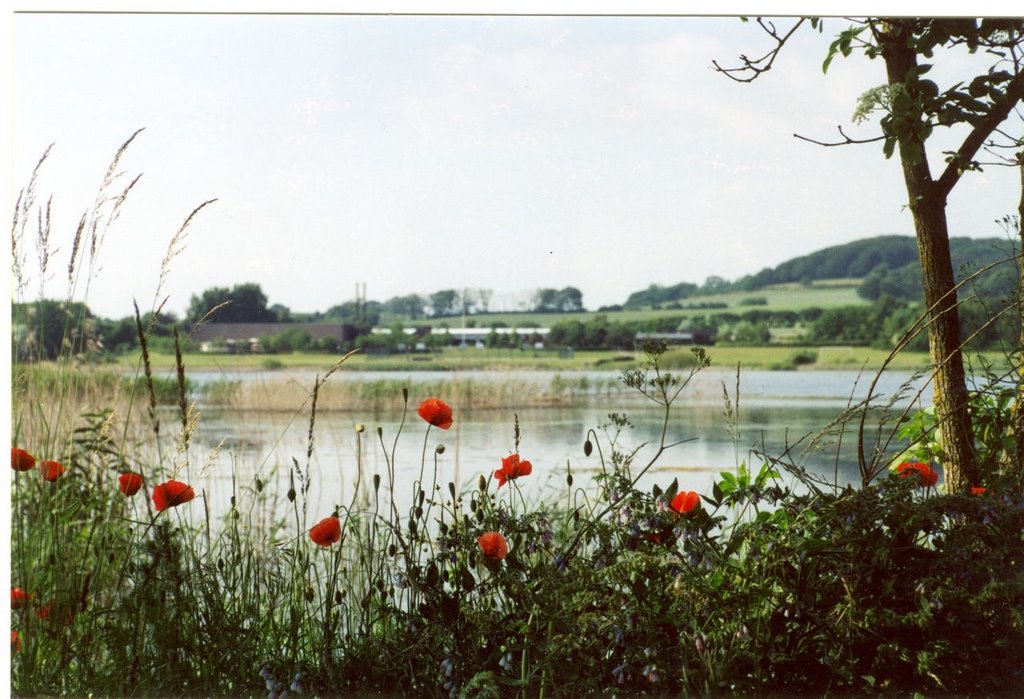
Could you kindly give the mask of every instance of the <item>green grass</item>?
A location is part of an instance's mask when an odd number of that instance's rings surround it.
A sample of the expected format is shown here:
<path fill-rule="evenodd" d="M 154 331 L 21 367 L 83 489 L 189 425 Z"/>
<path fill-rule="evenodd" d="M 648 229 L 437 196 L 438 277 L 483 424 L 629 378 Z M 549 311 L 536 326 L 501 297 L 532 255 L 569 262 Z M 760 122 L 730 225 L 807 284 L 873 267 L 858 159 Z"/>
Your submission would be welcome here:
<path fill-rule="evenodd" d="M 479 370 L 503 371 L 514 370 L 580 371 L 587 370 L 622 370 L 636 366 L 641 356 L 636 352 L 610 351 L 576 351 L 569 357 L 563 356 L 556 350 L 512 350 L 447 348 L 437 354 L 383 356 L 355 355 L 346 362 L 345 371 L 456 371 Z M 819 351 L 819 361 L 805 368 L 841 369 L 879 368 L 888 355 L 887 351 L 865 347 L 823 347 L 786 344 L 763 347 L 746 347 L 718 345 L 706 347 L 715 367 L 733 367 L 738 363 L 748 369 L 768 369 L 789 368 L 786 360 L 798 350 Z M 189 371 L 222 370 L 226 372 L 266 370 L 267 355 L 218 355 L 194 353 L 185 355 L 184 362 Z M 339 356 L 314 353 L 295 353 L 271 356 L 281 369 L 303 369 L 325 372 L 338 360 Z M 928 366 L 928 354 L 923 352 L 903 352 L 891 363 L 890 368 L 917 369 Z M 155 353 L 151 356 L 155 373 L 169 372 L 174 366 L 174 355 Z M 693 356 L 689 347 L 675 347 L 668 352 L 673 364 L 685 363 Z M 1006 362 L 998 353 L 984 353 L 993 361 Z M 126 358 L 119 365 L 134 368 L 134 363 Z"/>

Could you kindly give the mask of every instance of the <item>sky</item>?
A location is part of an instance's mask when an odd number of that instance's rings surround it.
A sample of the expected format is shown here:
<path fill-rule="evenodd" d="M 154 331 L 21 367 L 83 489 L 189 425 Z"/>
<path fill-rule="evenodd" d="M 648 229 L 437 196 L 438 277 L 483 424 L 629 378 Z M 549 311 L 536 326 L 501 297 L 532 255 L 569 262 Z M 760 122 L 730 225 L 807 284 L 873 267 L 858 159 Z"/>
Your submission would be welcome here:
<path fill-rule="evenodd" d="M 821 71 L 829 42 L 849 22 L 830 18 L 820 34 L 805 27 L 785 48 L 771 71 L 753 84 L 738 84 L 713 70 L 711 61 L 733 66 L 740 54 L 758 55 L 771 45 L 757 26 L 734 17 L 109 14 L 17 14 L 12 17 L 12 189 L 25 186 L 43 151 L 54 144 L 39 173 L 38 201 L 51 197 L 51 258 L 42 276 L 31 224 L 24 240 L 27 300 L 44 296 L 83 300 L 100 316 L 117 318 L 158 306 L 183 316 L 192 295 L 211 287 L 257 282 L 271 301 L 297 312 L 322 311 L 353 298 L 360 283 L 371 300 L 451 288 L 491 289 L 493 309 L 516 309 L 536 288 L 578 287 L 588 309 L 622 302 L 635 290 L 716 276 L 732 280 L 821 248 L 879 234 L 913 234 L 899 163 L 883 158 L 880 143 L 828 149 L 793 138 L 835 139 L 839 124 L 854 137 L 873 137 L 878 126 L 850 122 L 859 95 L 884 81 L 884 65 L 855 55 Z M 1019 174 L 1008 167 L 968 174 L 949 198 L 951 235 L 1004 236 L 995 220 L 1015 211 L 1020 195 Z M 142 174 L 103 238 L 94 261 L 70 283 L 67 268 L 78 221 L 91 208 L 110 161 L 121 144 L 142 127 L 119 163 L 117 187 Z M 979 66 L 967 56 L 937 57 L 933 74 L 944 87 Z M 171 241 L 192 210 L 210 199 L 175 243 Z"/>

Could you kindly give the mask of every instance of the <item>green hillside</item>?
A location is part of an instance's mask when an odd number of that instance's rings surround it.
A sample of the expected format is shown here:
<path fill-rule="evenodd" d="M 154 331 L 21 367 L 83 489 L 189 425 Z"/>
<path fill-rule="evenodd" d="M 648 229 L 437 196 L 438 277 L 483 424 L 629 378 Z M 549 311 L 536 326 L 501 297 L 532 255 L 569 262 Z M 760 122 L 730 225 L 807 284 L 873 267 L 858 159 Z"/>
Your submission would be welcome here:
<path fill-rule="evenodd" d="M 767 292 L 785 285 L 831 284 L 835 280 L 841 280 L 839 286 L 864 284 L 861 294 L 870 301 L 887 294 L 906 301 L 920 301 L 922 294 L 916 240 L 910 236 L 884 235 L 828 247 L 810 254 L 798 257 L 731 282 L 712 276 L 702 286 L 684 281 L 667 287 L 653 285 L 629 295 L 622 307 L 629 309 L 642 309 L 674 303 L 685 304 L 718 299 L 726 292 Z M 952 260 L 959 281 L 987 265 L 1006 260 L 1019 253 L 1019 244 L 1004 239 L 953 237 L 950 242 Z M 1001 264 L 979 279 L 979 286 L 992 295 L 1001 296 L 1011 291 L 1015 285 L 1016 273 L 1013 264 Z"/>

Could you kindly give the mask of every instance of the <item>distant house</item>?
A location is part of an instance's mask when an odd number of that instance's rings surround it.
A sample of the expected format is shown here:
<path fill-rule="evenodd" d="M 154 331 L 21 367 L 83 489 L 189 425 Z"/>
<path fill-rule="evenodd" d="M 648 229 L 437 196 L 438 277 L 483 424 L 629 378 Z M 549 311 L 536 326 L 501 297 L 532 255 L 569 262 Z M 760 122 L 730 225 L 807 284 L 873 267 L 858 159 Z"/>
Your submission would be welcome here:
<path fill-rule="evenodd" d="M 446 336 L 452 346 L 470 346 L 478 348 L 485 347 L 487 336 L 493 333 L 497 335 L 512 335 L 536 349 L 543 349 L 544 345 L 543 340 L 551 329 L 541 327 L 519 328 L 501 327 L 497 328 L 485 327 L 469 327 L 449 328 L 424 326 L 420 328 L 404 328 L 403 333 L 420 338 L 427 334 L 435 336 Z M 374 328 L 373 334 L 387 335 L 391 333 L 390 328 Z"/>
<path fill-rule="evenodd" d="M 682 330 L 674 332 L 637 332 L 635 338 L 635 343 L 639 345 L 644 342 L 649 341 L 661 341 L 669 345 L 704 345 L 713 344 L 713 340 L 712 331 L 701 329 L 695 329 L 691 330 Z"/>
<path fill-rule="evenodd" d="M 225 351 L 229 353 L 246 353 L 262 351 L 265 340 L 288 331 L 304 331 L 314 340 L 326 338 L 334 339 L 341 343 L 352 343 L 356 336 L 356 328 L 349 324 L 304 323 L 276 323 L 206 323 L 198 327 L 192 335 L 193 341 L 199 345 L 200 351 L 205 352 Z"/>

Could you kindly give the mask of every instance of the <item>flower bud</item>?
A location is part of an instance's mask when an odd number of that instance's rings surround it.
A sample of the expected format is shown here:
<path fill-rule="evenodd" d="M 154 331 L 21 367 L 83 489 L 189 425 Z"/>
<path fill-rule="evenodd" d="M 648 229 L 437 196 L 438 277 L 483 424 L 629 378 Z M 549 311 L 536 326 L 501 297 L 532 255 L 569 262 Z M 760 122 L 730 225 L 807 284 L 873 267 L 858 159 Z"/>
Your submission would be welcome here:
<path fill-rule="evenodd" d="M 444 445 L 445 444 L 438 444 L 435 448 L 435 453 L 439 455 L 444 454 L 446 449 Z"/>
<path fill-rule="evenodd" d="M 365 430 L 365 425 L 362 423 L 357 423 L 355 426 L 355 431 L 360 434 L 364 432 Z"/>
<path fill-rule="evenodd" d="M 589 457 L 593 450 L 593 444 L 588 438 L 584 443 L 583 448 L 584 454 Z"/>

